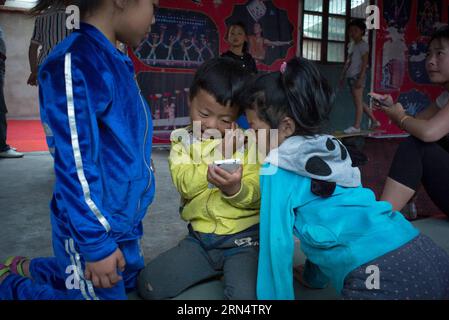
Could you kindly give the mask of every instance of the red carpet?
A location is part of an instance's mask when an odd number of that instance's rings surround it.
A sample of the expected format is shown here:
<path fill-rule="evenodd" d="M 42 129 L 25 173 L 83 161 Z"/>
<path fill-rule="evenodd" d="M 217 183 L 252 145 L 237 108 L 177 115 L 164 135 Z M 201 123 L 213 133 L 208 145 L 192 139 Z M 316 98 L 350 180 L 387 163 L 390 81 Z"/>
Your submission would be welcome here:
<path fill-rule="evenodd" d="M 16 148 L 21 152 L 27 152 L 48 151 L 44 131 L 40 120 L 8 120 L 8 132 L 7 143 Z M 153 144 L 165 146 L 170 144 L 169 133 L 165 136 L 155 137 L 153 139 Z"/>
<path fill-rule="evenodd" d="M 47 144 L 46 145 L 45 134 L 41 122 L 38 120 L 8 120 L 8 128 L 7 143 L 12 146 L 18 149 L 19 152 L 24 152 L 48 151 Z"/>

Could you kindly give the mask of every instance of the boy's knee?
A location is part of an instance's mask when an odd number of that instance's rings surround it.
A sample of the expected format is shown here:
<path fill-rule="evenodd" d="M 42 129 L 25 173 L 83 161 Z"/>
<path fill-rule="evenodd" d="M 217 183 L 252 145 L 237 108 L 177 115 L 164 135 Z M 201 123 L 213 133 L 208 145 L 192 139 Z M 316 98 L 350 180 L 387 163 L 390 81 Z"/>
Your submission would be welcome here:
<path fill-rule="evenodd" d="M 255 286 L 251 286 L 243 287 L 245 286 L 235 287 L 231 287 L 229 286 L 225 288 L 224 293 L 224 298 L 227 300 L 257 300 L 256 288 Z"/>
<path fill-rule="evenodd" d="M 166 290 L 167 286 L 161 286 L 158 282 L 153 275 L 154 273 L 150 266 L 146 266 L 140 273 L 138 277 L 138 292 L 141 297 L 146 300 L 162 300 L 172 298 Z"/>

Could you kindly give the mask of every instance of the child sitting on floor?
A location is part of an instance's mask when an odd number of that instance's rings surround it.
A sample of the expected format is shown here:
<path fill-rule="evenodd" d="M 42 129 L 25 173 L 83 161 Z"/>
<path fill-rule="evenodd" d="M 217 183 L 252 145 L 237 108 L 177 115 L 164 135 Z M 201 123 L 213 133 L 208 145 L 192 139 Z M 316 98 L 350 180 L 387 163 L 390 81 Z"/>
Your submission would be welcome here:
<path fill-rule="evenodd" d="M 213 165 L 214 159 L 213 153 L 219 149 L 225 135 L 231 128 L 235 128 L 235 123 L 240 113 L 239 107 L 234 104 L 234 97 L 243 86 L 247 74 L 238 63 L 228 58 L 215 58 L 207 62 L 198 70 L 190 91 L 190 112 L 193 126 L 172 132 L 172 147 L 169 159 L 169 166 L 173 181 L 182 198 L 181 216 L 189 225 L 189 235 L 174 248 L 162 254 L 148 264 L 140 276 L 139 289 L 141 296 L 147 299 L 165 299 L 174 297 L 193 285 L 208 279 L 224 275 L 224 295 L 226 299 L 238 299 L 255 300 L 258 252 L 260 192 L 259 187 L 259 165 L 249 163 L 249 151 L 243 144 L 235 152 L 227 150 L 231 157 L 241 159 L 243 165 L 235 172 L 229 172 Z"/>
<path fill-rule="evenodd" d="M 305 283 L 310 287 L 323 288 L 330 282 L 345 299 L 443 299 L 449 297 L 449 256 L 429 238 L 418 231 L 398 212 L 393 211 L 390 203 L 376 201 L 373 191 L 362 187 L 360 171 L 352 166 L 351 158 L 342 143 L 334 137 L 325 134 L 324 128 L 331 110 L 333 94 L 328 83 L 313 63 L 301 58 L 296 58 L 283 65 L 281 71 L 260 76 L 245 88 L 239 102 L 245 109 L 251 127 L 256 130 L 278 129 L 278 147 L 271 150 L 261 170 L 260 255 L 259 259 L 257 293 L 259 299 L 294 299 L 293 276 L 294 235 L 300 239 L 301 247 L 307 258 L 302 276 Z"/>

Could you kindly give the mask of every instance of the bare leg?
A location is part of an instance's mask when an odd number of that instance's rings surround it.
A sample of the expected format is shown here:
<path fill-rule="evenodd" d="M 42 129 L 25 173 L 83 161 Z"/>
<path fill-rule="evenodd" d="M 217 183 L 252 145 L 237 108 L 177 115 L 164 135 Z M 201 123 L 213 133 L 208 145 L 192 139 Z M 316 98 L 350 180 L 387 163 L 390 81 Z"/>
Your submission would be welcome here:
<path fill-rule="evenodd" d="M 375 117 L 373 112 L 371 108 L 365 103 L 363 103 L 363 109 L 364 111 L 369 117 L 373 122 L 377 122 L 377 118 Z"/>
<path fill-rule="evenodd" d="M 363 92 L 363 88 L 358 89 L 354 88 L 352 90 L 353 100 L 355 105 L 356 111 L 355 121 L 353 127 L 357 129 L 360 129 L 362 120 L 363 112 L 363 96 L 362 98 Z"/>
<path fill-rule="evenodd" d="M 381 201 L 385 201 L 391 203 L 393 206 L 393 211 L 401 211 L 404 207 L 412 198 L 415 195 L 416 191 L 390 178 L 387 178 L 383 193 L 381 197 Z"/>

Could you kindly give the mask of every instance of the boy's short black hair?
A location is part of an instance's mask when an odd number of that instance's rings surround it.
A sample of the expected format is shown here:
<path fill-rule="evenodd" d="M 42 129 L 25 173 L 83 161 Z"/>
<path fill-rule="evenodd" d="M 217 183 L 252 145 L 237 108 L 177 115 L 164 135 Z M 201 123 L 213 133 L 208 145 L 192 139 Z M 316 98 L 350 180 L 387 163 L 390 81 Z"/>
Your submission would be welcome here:
<path fill-rule="evenodd" d="M 445 25 L 437 30 L 433 33 L 429 42 L 429 44 L 435 40 L 439 40 L 444 39 L 449 40 L 449 26 L 447 25 Z"/>
<path fill-rule="evenodd" d="M 215 98 L 218 103 L 224 106 L 234 106 L 236 97 L 242 89 L 245 83 L 251 76 L 241 67 L 239 63 L 228 57 L 218 57 L 209 60 L 199 67 L 195 75 L 190 91 L 190 100 L 193 100 L 200 90 L 204 90 Z"/>
<path fill-rule="evenodd" d="M 366 20 L 360 19 L 354 19 L 350 21 L 347 28 L 349 29 L 349 28 L 353 26 L 358 27 L 361 31 L 362 29 L 363 34 L 365 34 L 367 29 L 367 27 L 365 21 Z"/>
<path fill-rule="evenodd" d="M 329 116 L 333 102 L 334 96 L 333 90 L 327 81 L 319 71 L 314 63 L 302 58 L 295 58 L 290 60 L 284 73 L 279 72 L 275 72 L 258 76 L 247 84 L 240 94 L 238 100 L 238 104 L 245 110 L 249 109 L 256 111 L 260 119 L 269 124 L 272 129 L 278 129 L 281 122 L 285 117 L 290 117 L 296 122 L 296 130 L 295 135 L 311 136 L 326 133 Z"/>

